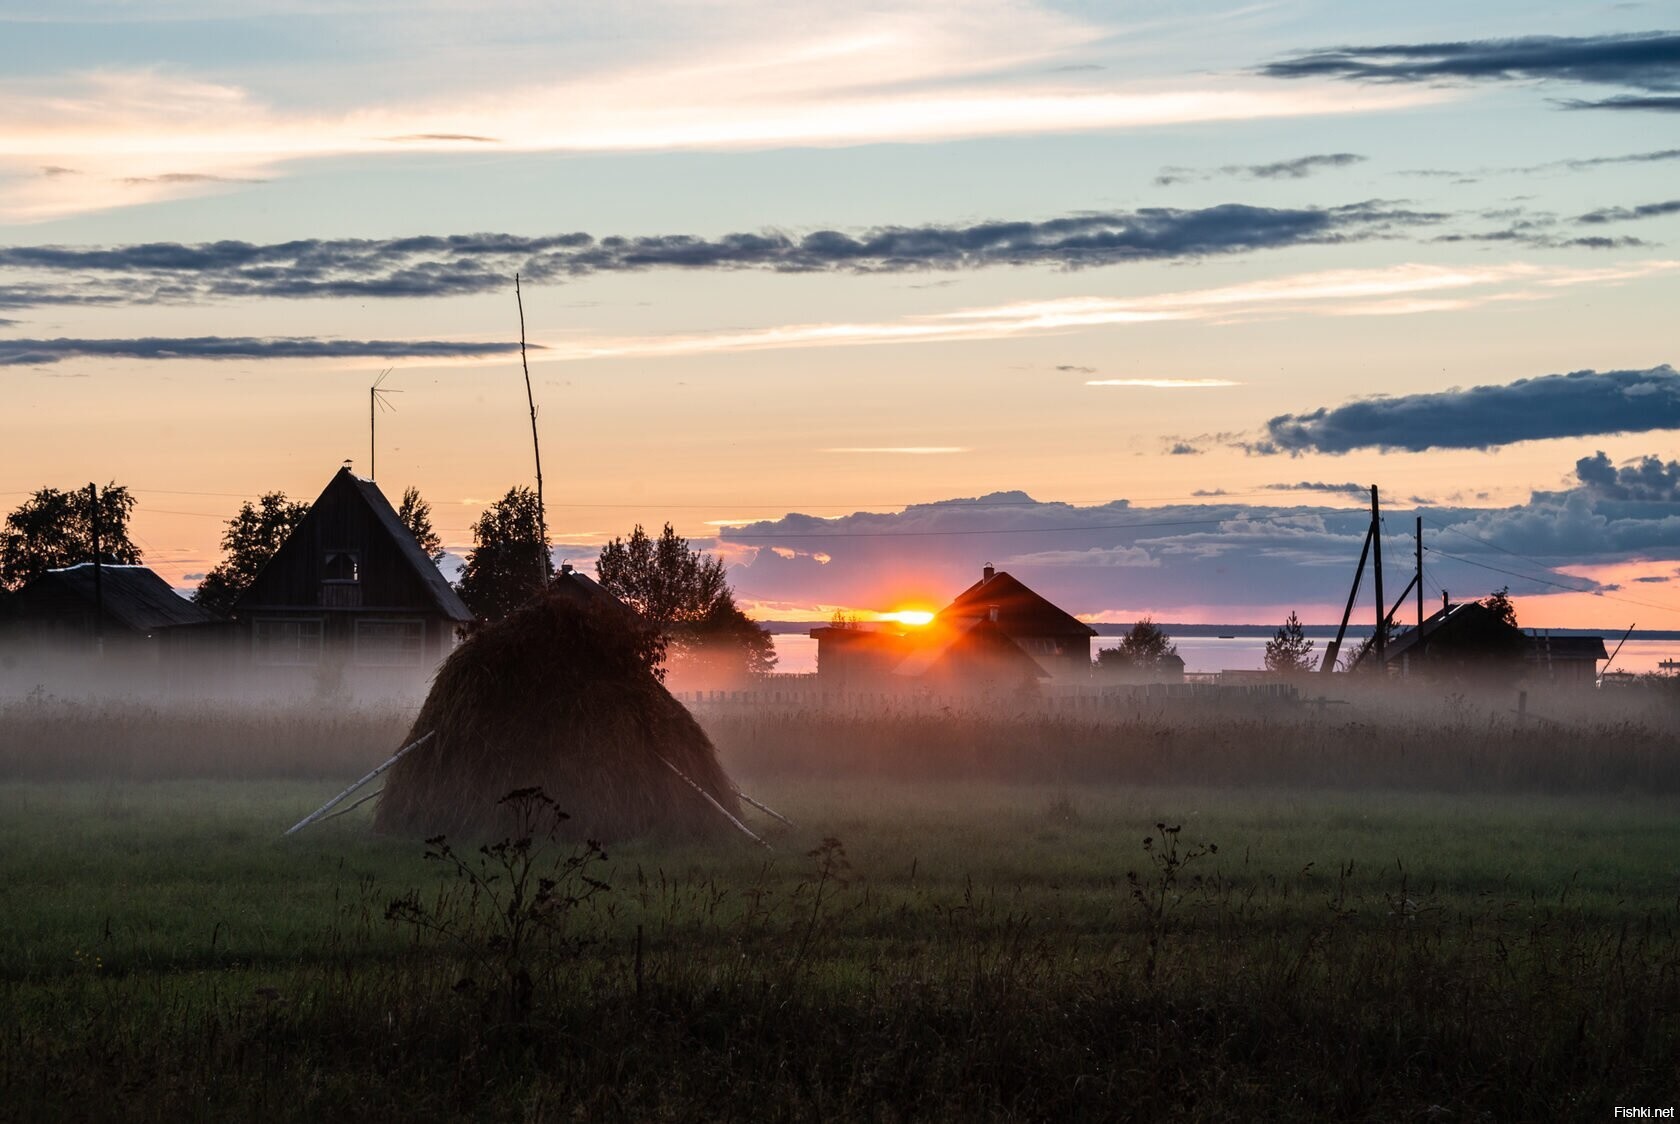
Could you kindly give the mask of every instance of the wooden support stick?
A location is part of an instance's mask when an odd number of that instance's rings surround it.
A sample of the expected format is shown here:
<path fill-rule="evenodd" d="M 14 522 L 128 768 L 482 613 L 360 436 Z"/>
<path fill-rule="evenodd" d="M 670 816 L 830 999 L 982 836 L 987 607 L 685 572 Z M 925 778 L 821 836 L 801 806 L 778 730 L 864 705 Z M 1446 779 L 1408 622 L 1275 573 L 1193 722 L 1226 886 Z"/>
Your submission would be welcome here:
<path fill-rule="evenodd" d="M 681 779 L 707 800 L 715 809 L 740 831 L 767 849 L 774 850 L 767 842 L 756 834 L 718 802 L 711 794 L 681 771 L 677 766 L 661 755 L 655 755 Z"/>
<path fill-rule="evenodd" d="M 289 836 L 319 820 L 328 812 L 359 789 L 383 773 L 409 752 L 430 740 L 436 733 L 432 731 L 400 749 L 383 763 L 358 780 L 318 809 L 286 831 L 283 836 Z"/>
<path fill-rule="evenodd" d="M 769 815 L 790 827 L 795 826 L 791 820 L 737 788 L 733 789 L 737 796 L 759 810 Z"/>

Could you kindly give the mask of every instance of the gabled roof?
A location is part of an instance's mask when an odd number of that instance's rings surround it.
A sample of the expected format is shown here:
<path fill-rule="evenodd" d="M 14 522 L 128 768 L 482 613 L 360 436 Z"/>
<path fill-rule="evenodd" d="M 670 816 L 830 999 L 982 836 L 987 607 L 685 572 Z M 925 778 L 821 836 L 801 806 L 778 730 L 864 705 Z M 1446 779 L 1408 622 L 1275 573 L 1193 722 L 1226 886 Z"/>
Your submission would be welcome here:
<path fill-rule="evenodd" d="M 893 675 L 915 678 L 924 675 L 956 652 L 967 651 L 992 657 L 1015 667 L 1025 676 L 1036 679 L 1051 678 L 1049 673 L 986 616 L 969 619 L 961 619 L 942 625 L 936 621 L 926 627 L 927 632 L 913 652 L 893 669 Z"/>
<path fill-rule="evenodd" d="M 1010 636 L 1061 636 L 1087 638 L 1097 636 L 1097 631 L 1053 604 L 1006 572 L 992 572 L 965 590 L 936 615 L 936 621 L 954 623 L 960 620 L 994 619 L 1001 631 Z"/>
<path fill-rule="evenodd" d="M 474 616 L 429 557 L 374 482 L 355 476 L 346 466 L 337 472 L 286 541 L 235 604 L 236 615 L 241 608 L 275 607 L 262 601 L 259 592 L 269 586 L 272 575 L 282 573 L 313 536 L 320 513 L 335 499 L 365 509 L 372 527 L 388 540 L 402 568 L 410 571 L 425 599 L 440 615 L 458 622 L 471 622 Z"/>
<path fill-rule="evenodd" d="M 148 633 L 161 628 L 215 623 L 219 618 L 202 607 L 180 596 L 158 574 L 143 566 L 106 564 L 100 567 L 98 596 L 103 605 L 105 615 L 137 633 Z M 20 611 L 27 611 L 28 591 L 36 587 L 59 590 L 85 602 L 91 611 L 95 603 L 95 565 L 90 562 L 45 572 L 16 595 Z"/>
<path fill-rule="evenodd" d="M 330 490 L 341 478 L 348 478 L 382 527 L 392 538 L 405 562 L 416 571 L 439 612 L 450 619 L 465 622 L 473 620 L 474 616 L 405 524 L 374 481 L 357 477 L 345 466 L 328 486 Z"/>
<path fill-rule="evenodd" d="M 625 614 L 639 620 L 636 611 L 593 579 L 567 565 L 563 565 L 553 578 L 549 586 L 549 594 L 567 598 L 579 604 Z"/>

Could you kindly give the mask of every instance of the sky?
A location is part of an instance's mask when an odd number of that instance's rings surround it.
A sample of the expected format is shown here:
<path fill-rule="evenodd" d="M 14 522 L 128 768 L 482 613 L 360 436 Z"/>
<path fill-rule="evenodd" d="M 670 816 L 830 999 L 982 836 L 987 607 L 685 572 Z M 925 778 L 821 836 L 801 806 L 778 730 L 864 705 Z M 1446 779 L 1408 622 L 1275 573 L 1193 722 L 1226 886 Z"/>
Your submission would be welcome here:
<path fill-rule="evenodd" d="M 1030 2 L 470 4 L 455 0 L 5 1 L 0 20 L 0 508 L 39 488 L 117 481 L 137 494 L 133 531 L 149 564 L 184 589 L 215 562 L 222 525 L 242 500 L 273 490 L 311 499 L 346 459 L 394 496 L 418 486 L 456 558 L 482 508 L 533 475 L 514 275 L 519 274 L 550 521 L 561 556 L 586 567 L 610 537 L 665 523 L 726 558 L 743 605 L 767 620 L 941 605 L 994 562 L 1088 620 L 1336 621 L 1368 523 L 1369 486 L 1381 488 L 1388 589 L 1408 578 L 1421 516 L 1429 600 L 1511 587 L 1525 625 L 1680 629 L 1680 187 L 1680 4 L 1674 3 L 1035 3 Z M 387 400 L 371 465 L 368 387 L 386 369 Z"/>

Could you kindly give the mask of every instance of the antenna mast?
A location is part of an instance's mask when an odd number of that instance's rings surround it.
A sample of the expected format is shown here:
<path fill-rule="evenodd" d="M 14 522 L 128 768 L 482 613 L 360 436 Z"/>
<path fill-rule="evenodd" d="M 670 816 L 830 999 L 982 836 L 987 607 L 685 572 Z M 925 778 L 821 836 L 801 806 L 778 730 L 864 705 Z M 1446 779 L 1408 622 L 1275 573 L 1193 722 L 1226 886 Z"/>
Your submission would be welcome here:
<path fill-rule="evenodd" d="M 369 389 L 370 397 L 369 413 L 370 427 L 370 439 L 369 480 L 376 480 L 376 409 L 395 410 L 386 400 L 386 395 L 402 392 L 398 390 L 387 390 L 381 389 L 383 383 L 393 369 L 387 367 L 379 375 Z"/>

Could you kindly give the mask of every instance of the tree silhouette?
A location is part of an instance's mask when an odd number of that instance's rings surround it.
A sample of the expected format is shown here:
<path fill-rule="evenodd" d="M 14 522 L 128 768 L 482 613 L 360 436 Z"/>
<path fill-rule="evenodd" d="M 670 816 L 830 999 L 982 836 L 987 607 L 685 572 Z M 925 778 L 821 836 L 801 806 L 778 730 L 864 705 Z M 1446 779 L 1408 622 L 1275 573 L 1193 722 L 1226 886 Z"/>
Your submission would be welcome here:
<path fill-rule="evenodd" d="M 1304 631 L 1296 613 L 1292 610 L 1285 622 L 1275 633 L 1273 639 L 1267 642 L 1265 653 L 1265 666 L 1268 670 L 1278 672 L 1296 672 L 1312 670 L 1317 662 L 1313 654 L 1314 642 L 1304 636 Z"/>
<path fill-rule="evenodd" d="M 67 491 L 46 487 L 39 489 L 7 516 L 0 530 L 0 588 L 16 589 L 48 570 L 93 561 L 94 500 L 87 489 Z M 100 555 L 112 564 L 138 564 L 141 552 L 129 539 L 127 525 L 136 502 L 126 487 L 110 483 L 97 492 Z"/>
<path fill-rule="evenodd" d="M 516 485 L 486 511 L 471 528 L 474 546 L 468 553 L 457 589 L 464 603 L 483 621 L 497 621 L 545 589 L 554 574 L 549 544 L 544 539 L 540 510 L 534 490 Z"/>
<path fill-rule="evenodd" d="M 1176 647 L 1165 633 L 1151 618 L 1146 616 L 1136 622 L 1117 647 L 1099 650 L 1095 661 L 1098 668 L 1107 671 L 1121 671 L 1131 668 L 1150 670 L 1159 668 L 1168 657 L 1176 655 Z"/>
<path fill-rule="evenodd" d="M 596 564 L 600 584 L 634 609 L 666 638 L 671 655 L 677 659 L 696 659 L 708 654 L 735 665 L 733 670 L 749 675 L 767 673 L 777 660 L 769 634 L 740 610 L 728 585 L 722 560 L 695 549 L 667 523 L 658 539 L 651 539 L 639 523 L 627 539 L 615 538 L 603 548 Z"/>
<path fill-rule="evenodd" d="M 441 564 L 445 554 L 442 543 L 431 522 L 431 509 L 416 487 L 410 486 L 403 493 L 397 513 L 399 518 L 415 537 L 423 552 L 436 564 Z"/>
<path fill-rule="evenodd" d="M 221 541 L 224 557 L 203 579 L 194 594 L 194 602 L 222 616 L 231 614 L 235 602 L 252 583 L 309 511 L 309 503 L 289 500 L 283 490 L 262 495 L 255 503 L 245 501 L 235 516 L 227 522 Z"/>

